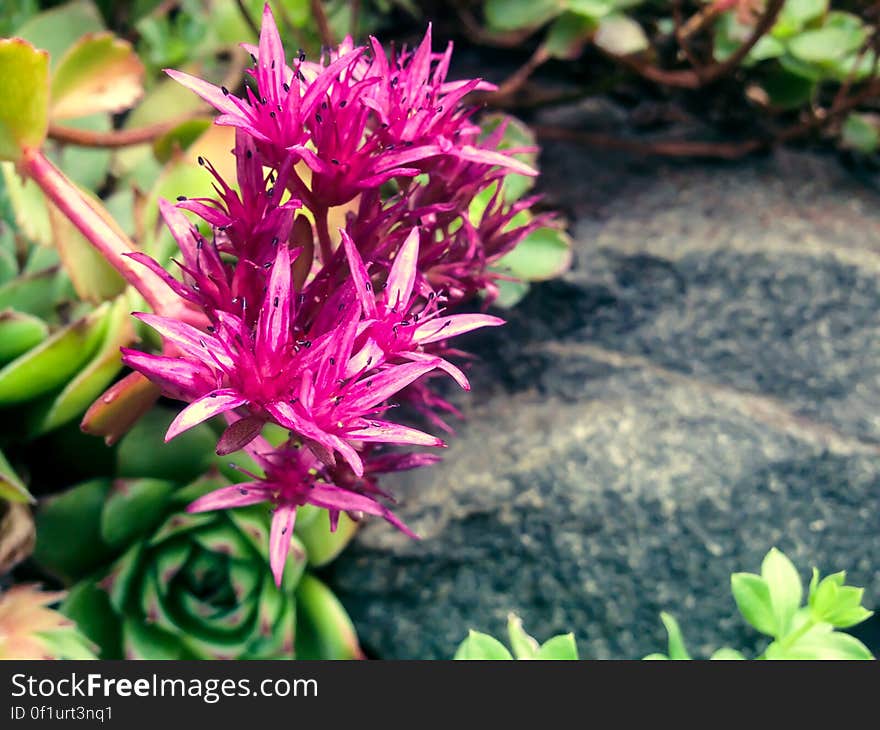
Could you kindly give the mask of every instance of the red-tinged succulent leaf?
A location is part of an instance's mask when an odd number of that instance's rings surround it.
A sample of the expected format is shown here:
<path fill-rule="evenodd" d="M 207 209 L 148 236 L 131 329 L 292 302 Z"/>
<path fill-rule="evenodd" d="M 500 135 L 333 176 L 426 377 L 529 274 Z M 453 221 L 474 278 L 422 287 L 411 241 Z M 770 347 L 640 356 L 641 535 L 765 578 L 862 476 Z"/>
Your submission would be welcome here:
<path fill-rule="evenodd" d="M 61 57 L 52 79 L 50 116 L 54 119 L 74 118 L 100 112 L 119 112 L 131 107 L 143 94 L 144 67 L 129 43 L 117 38 L 110 33 L 102 32 L 83 36 Z"/>
<path fill-rule="evenodd" d="M 83 418 L 80 426 L 83 431 L 92 435 L 103 436 L 108 446 L 115 444 L 157 400 L 160 394 L 160 388 L 138 372 L 133 372 L 111 386 L 90 407 Z"/>
<path fill-rule="evenodd" d="M 0 159 L 16 161 L 21 157 L 23 148 L 39 148 L 45 139 L 48 127 L 49 81 L 49 58 L 47 52 L 38 50 L 24 39 L 0 39 Z"/>
<path fill-rule="evenodd" d="M 342 605 L 325 584 L 307 573 L 302 578 L 296 592 L 297 629 L 296 640 L 296 655 L 298 659 L 347 660 L 365 658 L 358 641 L 353 624 Z"/>

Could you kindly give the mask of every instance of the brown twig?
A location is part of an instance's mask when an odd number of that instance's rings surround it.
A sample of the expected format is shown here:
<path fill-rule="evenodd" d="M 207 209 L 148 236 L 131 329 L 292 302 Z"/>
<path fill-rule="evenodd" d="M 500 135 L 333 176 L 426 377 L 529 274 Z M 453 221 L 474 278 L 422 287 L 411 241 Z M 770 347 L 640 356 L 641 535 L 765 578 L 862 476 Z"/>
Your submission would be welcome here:
<path fill-rule="evenodd" d="M 690 45 L 689 38 L 683 33 L 684 24 L 681 5 L 683 0 L 674 0 L 672 8 L 674 27 L 674 35 L 686 59 L 691 65 L 697 75 L 702 81 L 704 72 L 704 65 L 697 58 Z"/>
<path fill-rule="evenodd" d="M 700 75 L 694 69 L 668 70 L 645 64 L 638 59 L 608 54 L 613 59 L 627 66 L 645 78 L 663 85 L 684 88 L 696 89 L 719 80 L 736 69 L 752 49 L 773 26 L 786 0 L 769 0 L 766 10 L 755 26 L 749 38 L 729 57 L 724 61 L 704 68 Z"/>
<path fill-rule="evenodd" d="M 322 45 L 328 48 L 333 48 L 335 45 L 333 34 L 331 29 L 323 6 L 321 0 L 310 0 L 311 9 L 315 19 Z"/>
<path fill-rule="evenodd" d="M 699 33 L 711 23 L 716 18 L 719 13 L 718 6 L 713 3 L 704 7 L 688 19 L 681 27 L 679 41 L 687 40 L 694 35 Z"/>
<path fill-rule="evenodd" d="M 551 57 L 545 45 L 541 44 L 527 61 L 498 86 L 496 90 L 489 95 L 493 104 L 496 105 L 513 96 L 528 80 L 537 68 L 544 64 Z"/>
<path fill-rule="evenodd" d="M 167 133 L 182 123 L 205 115 L 200 113 L 181 116 L 176 119 L 132 129 L 113 130 L 108 132 L 97 132 L 53 124 L 49 125 L 48 135 L 50 139 L 60 143 L 95 148 L 121 148 L 151 142 Z"/>

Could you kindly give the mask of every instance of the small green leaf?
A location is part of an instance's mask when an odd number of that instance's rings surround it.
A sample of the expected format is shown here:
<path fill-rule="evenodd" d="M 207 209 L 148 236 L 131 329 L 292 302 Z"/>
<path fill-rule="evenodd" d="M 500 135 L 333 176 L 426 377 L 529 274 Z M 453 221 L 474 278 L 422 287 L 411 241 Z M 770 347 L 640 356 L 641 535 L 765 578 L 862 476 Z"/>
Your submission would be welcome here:
<path fill-rule="evenodd" d="M 132 106 L 142 96 L 144 68 L 130 44 L 106 32 L 84 35 L 66 52 L 59 62 L 52 79 L 51 90 L 51 115 L 53 119 L 75 118 L 99 112 L 120 112 Z"/>
<path fill-rule="evenodd" d="M 731 587 L 733 595 L 739 610 L 748 623 L 762 633 L 771 636 L 777 636 L 777 621 L 770 595 L 770 590 L 765 580 L 760 576 L 749 573 L 733 573 L 731 577 Z"/>
<path fill-rule="evenodd" d="M 578 15 L 568 12 L 555 19 L 549 28 L 544 40 L 544 46 L 546 50 L 552 57 L 564 60 L 574 60 L 580 55 L 584 46 L 598 26 L 598 22 L 592 17 L 584 15 Z"/>
<path fill-rule="evenodd" d="M 842 128 L 841 143 L 843 147 L 867 154 L 875 152 L 880 144 L 880 130 L 877 123 L 873 117 L 865 114 L 852 113 L 847 116 Z"/>
<path fill-rule="evenodd" d="M 468 636 L 459 646 L 454 656 L 454 660 L 513 660 L 513 656 L 501 642 L 489 635 L 471 630 Z"/>
<path fill-rule="evenodd" d="M 526 295 L 530 289 L 529 283 L 517 280 L 513 281 L 500 279 L 495 282 L 498 290 L 498 296 L 493 302 L 495 306 L 502 308 L 509 308 L 513 307 L 521 301 Z M 497 271 L 493 266 L 490 270 Z"/>
<path fill-rule="evenodd" d="M 731 648 L 724 647 L 717 650 L 711 655 L 710 660 L 745 660 L 745 656 L 740 652 Z"/>
<path fill-rule="evenodd" d="M 777 629 L 776 636 L 782 636 L 788 632 L 792 620 L 801 603 L 803 592 L 802 582 L 794 565 L 783 553 L 774 547 L 767 554 L 762 562 L 761 575 L 769 588 Z"/>
<path fill-rule="evenodd" d="M 801 74 L 793 73 L 781 67 L 775 67 L 764 76 L 760 83 L 767 95 L 772 106 L 782 109 L 793 109 L 801 107 L 811 100 L 817 89 L 816 81 Z"/>
<path fill-rule="evenodd" d="M 564 0 L 564 6 L 569 11 L 591 19 L 598 19 L 610 13 L 622 4 L 614 0 Z"/>
<path fill-rule="evenodd" d="M 626 56 L 646 50 L 651 46 L 641 25 L 630 17 L 620 14 L 615 14 L 602 18 L 593 38 L 594 44 L 608 53 L 618 56 Z"/>
<path fill-rule="evenodd" d="M 48 127 L 49 76 L 48 78 L 49 59 L 46 51 L 39 51 L 26 41 L 17 38 L 0 40 L 0 159 L 18 161 L 24 148 L 38 149 L 45 139 Z"/>
<path fill-rule="evenodd" d="M 830 575 L 818 582 L 818 571 L 814 571 L 814 578 L 811 584 L 809 607 L 811 615 L 815 621 L 824 622 L 839 628 L 847 628 L 859 624 L 874 614 L 861 606 L 865 589 L 844 585 L 845 573 L 841 572 Z"/>
<path fill-rule="evenodd" d="M 561 635 L 553 637 L 542 644 L 534 658 L 538 660 L 579 660 L 576 642 L 573 633 Z"/>
<path fill-rule="evenodd" d="M 36 502 L 33 498 L 24 483 L 16 473 L 2 452 L 0 450 L 0 499 L 4 499 L 9 501 L 18 503 L 27 502 Z"/>
<path fill-rule="evenodd" d="M 522 619 L 511 612 L 508 616 L 508 634 L 513 654 L 516 659 L 531 659 L 535 658 L 539 648 L 538 642 L 524 630 L 522 623 Z"/>
<path fill-rule="evenodd" d="M 571 239 L 566 232 L 558 228 L 542 227 L 531 232 L 510 252 L 497 261 L 494 266 L 496 270 L 527 281 L 536 281 L 547 280 L 560 275 L 570 267 L 572 258 L 572 244 Z"/>
<path fill-rule="evenodd" d="M 862 642 L 850 635 L 835 631 L 827 624 L 820 624 L 814 627 L 790 646 L 783 641 L 775 641 L 767 649 L 765 655 L 768 660 L 869 660 L 875 658 Z"/>
<path fill-rule="evenodd" d="M 565 9 L 565 3 L 560 0 L 486 0 L 484 7 L 484 12 L 486 20 L 490 29 L 503 32 L 521 30 L 538 27 L 553 19 Z"/>
<path fill-rule="evenodd" d="M 48 327 L 44 321 L 32 315 L 12 310 L 0 311 L 0 364 L 4 364 L 16 358 L 42 342 L 48 335 Z"/>
<path fill-rule="evenodd" d="M 829 3 L 828 0 L 786 0 L 780 13 L 778 22 L 783 24 L 787 27 L 799 29 L 803 27 L 811 21 L 823 15 L 827 12 Z"/>
<path fill-rule="evenodd" d="M 791 40 L 788 45 L 788 49 L 795 58 L 810 63 L 825 63 L 839 60 L 860 47 L 867 37 L 867 30 L 863 28 L 855 30 L 838 27 L 826 27 L 821 29 L 804 32 Z"/>
<path fill-rule="evenodd" d="M 658 653 L 653 653 L 643 657 L 643 661 L 661 661 L 669 660 L 669 657 L 664 654 Z"/>
<path fill-rule="evenodd" d="M 672 660 L 690 660 L 691 658 L 686 649 L 680 628 L 675 618 L 670 614 L 665 612 L 661 612 L 660 616 L 668 635 L 668 658 Z"/>

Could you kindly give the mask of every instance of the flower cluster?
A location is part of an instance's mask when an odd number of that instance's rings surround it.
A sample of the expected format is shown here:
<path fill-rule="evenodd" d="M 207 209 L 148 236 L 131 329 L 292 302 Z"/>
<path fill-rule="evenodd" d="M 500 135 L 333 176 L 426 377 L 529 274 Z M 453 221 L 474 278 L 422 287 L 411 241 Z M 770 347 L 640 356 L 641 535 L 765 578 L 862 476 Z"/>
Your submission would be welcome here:
<path fill-rule="evenodd" d="M 124 362 L 162 387 L 165 395 L 188 403 L 168 429 L 167 440 L 208 419 L 222 415 L 228 424 L 217 445 L 220 455 L 245 449 L 264 473 L 248 475 L 251 481 L 219 489 L 189 506 L 191 511 L 215 510 L 269 501 L 273 506 L 269 562 L 280 583 L 298 506 L 312 504 L 329 510 L 333 526 L 341 513 L 379 515 L 411 535 L 385 504 L 391 498 L 378 487 L 378 474 L 432 464 L 435 455 L 388 449 L 392 446 L 442 447 L 437 437 L 387 418 L 394 401 L 412 403 L 434 423 L 445 426 L 435 411 L 455 410 L 428 387 L 439 376 L 448 376 L 467 390 L 467 376 L 451 360 L 450 338 L 503 320 L 483 313 L 448 313 L 451 307 L 482 291 L 491 300 L 493 275 L 488 268 L 538 225 L 537 219 L 516 228 L 511 221 L 529 201 L 510 206 L 495 198 L 477 225 L 468 218 L 471 200 L 511 172 L 533 176 L 534 170 L 498 149 L 503 129 L 485 137 L 462 102 L 469 92 L 492 87 L 480 81 L 447 82 L 451 51 L 432 53 L 430 28 L 418 48 L 387 52 L 372 38 L 369 47 L 355 47 L 349 39 L 320 62 L 307 62 L 302 52 L 288 62 L 267 4 L 258 47 L 248 47 L 254 62 L 240 95 L 175 70 L 167 73 L 218 109 L 217 124 L 235 126 L 236 185 L 224 181 L 208 160 L 199 160 L 214 177 L 217 198 L 160 202 L 161 215 L 180 247 L 179 279 L 142 253 L 132 257 L 157 273 L 187 305 L 187 316 L 171 318 L 153 314 L 136 314 L 164 338 L 162 354 L 124 349 Z M 290 438 L 274 447 L 260 434 L 268 422 L 284 428 Z M 196 214 L 212 231 L 207 237 L 182 211 Z M 343 227 L 331 231 L 338 209 L 345 212 Z"/>

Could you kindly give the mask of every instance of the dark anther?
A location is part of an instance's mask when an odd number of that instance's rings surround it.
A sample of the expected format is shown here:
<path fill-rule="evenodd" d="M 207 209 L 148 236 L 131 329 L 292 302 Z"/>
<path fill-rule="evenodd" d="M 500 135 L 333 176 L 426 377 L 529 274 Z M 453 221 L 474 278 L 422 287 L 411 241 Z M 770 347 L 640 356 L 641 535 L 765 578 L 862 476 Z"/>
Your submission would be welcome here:
<path fill-rule="evenodd" d="M 322 116 L 318 113 L 316 113 L 315 117 L 317 122 L 320 123 L 322 123 Z"/>
<path fill-rule="evenodd" d="M 339 103 L 339 107 L 342 108 L 343 108 L 347 105 L 347 101 L 345 100 L 341 100 Z"/>
<path fill-rule="evenodd" d="M 285 82 L 282 84 L 282 88 L 283 88 L 285 92 L 289 92 L 290 90 L 289 84 Z"/>
<path fill-rule="evenodd" d="M 253 157 L 253 153 L 252 150 L 248 149 L 246 152 L 246 157 L 247 159 L 251 159 Z"/>
<path fill-rule="evenodd" d="M 228 96 L 230 92 L 229 91 L 224 85 L 223 87 L 222 85 L 221 90 L 224 95 L 224 96 Z"/>
<path fill-rule="evenodd" d="M 306 56 L 305 52 L 301 49 L 299 49 L 298 56 L 301 63 L 305 61 L 306 60 Z"/>
<path fill-rule="evenodd" d="M 202 156 L 198 156 L 197 159 L 198 164 L 202 167 L 205 163 L 205 161 L 203 157 Z"/>
<path fill-rule="evenodd" d="M 338 159 L 334 158 L 331 158 L 331 163 L 335 165 L 339 165 L 340 164 Z"/>
<path fill-rule="evenodd" d="M 177 201 L 183 201 L 187 200 L 186 196 L 182 195 L 178 195 L 180 196 L 177 196 Z"/>

